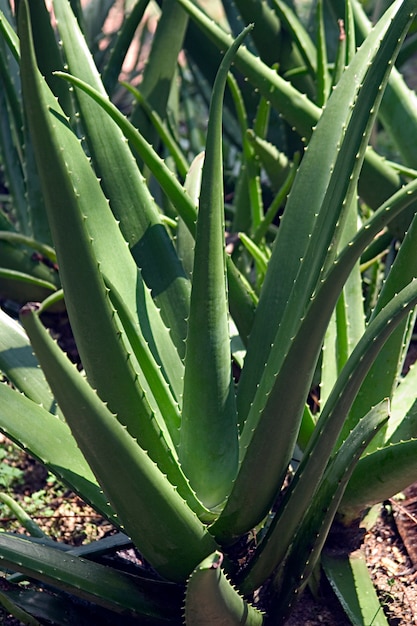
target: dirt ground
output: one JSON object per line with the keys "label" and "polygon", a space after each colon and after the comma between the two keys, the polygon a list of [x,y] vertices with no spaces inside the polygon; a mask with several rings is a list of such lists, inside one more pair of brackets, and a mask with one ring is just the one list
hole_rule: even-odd
{"label": "dirt ground", "polygon": [[[417,482],[404,492],[402,499],[393,499],[381,506],[376,522],[370,530],[364,532],[362,547],[365,554],[368,567],[390,626],[417,626]],[[100,538],[112,531],[111,525],[101,518],[75,495],[63,490],[56,492],[56,485],[47,483],[47,474],[42,466],[22,454],[19,461],[24,472],[23,479],[16,488],[13,496],[23,501],[24,497],[44,489],[44,512],[40,506],[38,513],[31,516],[49,536],[72,545],[77,545]],[[327,580],[322,575],[318,591],[314,596],[307,587],[286,626],[349,626],[350,622],[337,600]],[[1,529],[24,532],[13,517],[3,513],[0,522]],[[0,609],[0,624],[7,626],[21,626],[20,622]],[[340,550],[345,548],[343,534],[333,533],[332,544],[337,543]],[[117,626],[124,626],[119,620]],[[2,581],[0,576],[0,589]]]}

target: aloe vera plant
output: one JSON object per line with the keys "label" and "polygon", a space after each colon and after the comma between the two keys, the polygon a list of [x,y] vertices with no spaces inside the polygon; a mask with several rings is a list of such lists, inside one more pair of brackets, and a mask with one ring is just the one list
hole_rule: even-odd
{"label": "aloe vera plant", "polygon": [[[355,53],[353,16],[346,11],[347,46],[331,92],[324,43],[320,59],[310,63],[310,86],[319,85],[321,109],[244,46],[261,46],[258,27],[267,19],[270,34],[279,20],[298,33],[297,22],[279,2],[273,15],[267,11],[235,37],[227,35],[188,0],[168,1],[162,28],[167,29],[180,14],[185,29],[186,15],[218,45],[226,48],[212,88],[204,156],[196,157],[182,184],[143,135],[143,114],[154,111],[154,94],[144,93],[148,105],[137,118],[139,129],[111,103],[71,5],[67,0],[55,0],[54,7],[64,57],[51,74],[41,71],[39,29],[51,28],[41,2],[20,1],[15,34],[12,13],[0,15],[3,44],[19,68],[25,121],[52,240],[63,291],[23,305],[18,323],[3,312],[0,318],[0,367],[8,382],[0,385],[0,430],[35,457],[116,527],[118,534],[102,551],[130,542],[148,565],[131,574],[95,561],[95,545],[63,551],[44,536],[0,535],[0,566],[50,586],[61,596],[63,610],[71,605],[65,591],[103,609],[116,623],[123,615],[144,624],[181,623],[183,602],[186,624],[283,624],[317,563],[335,514],[350,520],[412,482],[417,475],[416,428],[413,420],[415,369],[403,379],[399,377],[417,306],[416,220],[410,223],[371,316],[365,316],[359,263],[371,250],[382,230],[409,211],[417,197],[417,181],[408,167],[409,182],[401,187],[400,176],[368,149],[369,139],[394,62],[417,8],[412,0],[394,1]],[[222,114],[224,92],[228,81],[242,134],[242,167],[231,220],[224,203]],[[63,297],[84,371],[75,368],[42,324],[42,314]],[[274,108],[309,141],[298,168],[269,141],[268,121]],[[233,63],[261,94],[252,128],[244,90],[229,74]],[[187,162],[158,110],[151,118],[181,167]],[[226,253],[225,227],[246,223],[244,235],[231,256]],[[261,171],[267,172],[276,196],[269,213],[264,211],[261,193]],[[314,416],[305,402],[318,375],[322,383],[320,413]],[[367,190],[370,217],[358,226],[357,188]],[[30,601],[4,592],[6,606],[30,615]],[[171,213],[168,220],[151,194],[155,180]],[[306,63],[314,48],[300,29],[297,39]],[[158,66],[167,53],[162,36],[153,55]],[[174,82],[175,69],[170,58],[161,74]],[[285,207],[278,229],[271,223],[286,198]],[[249,3],[235,3],[247,23]],[[367,189],[373,174],[382,182],[379,189]],[[52,37],[50,59],[62,54]],[[154,79],[150,60],[148,88]],[[294,459],[296,447],[302,456],[298,465]]]}

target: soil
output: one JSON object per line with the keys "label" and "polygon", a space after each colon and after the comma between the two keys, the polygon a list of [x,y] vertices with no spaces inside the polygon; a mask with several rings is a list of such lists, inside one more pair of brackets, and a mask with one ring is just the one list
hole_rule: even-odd
{"label": "soil", "polygon": [[[360,536],[359,544],[366,557],[368,567],[390,626],[417,626],[417,483],[406,489],[400,498],[392,499],[380,506],[375,522],[369,530],[355,530],[356,545],[352,546],[350,536],[335,525],[329,538],[328,545],[331,549],[336,545],[339,551],[358,547],[357,537]],[[56,486],[55,482],[50,482],[44,467],[20,452],[13,462],[18,464],[23,473],[23,477],[13,490],[13,496],[20,501],[34,493],[44,490],[43,500],[45,511],[41,509],[31,516],[48,535],[66,543],[77,546],[105,536],[112,532],[112,526],[100,517],[74,494]],[[285,626],[347,626],[351,624],[323,574],[314,593],[307,587]],[[1,529],[25,533],[13,516],[0,517]],[[21,622],[0,609],[0,624],[7,626],[21,626]],[[0,577],[0,589],[7,583]],[[119,620],[118,625],[125,626]]]}

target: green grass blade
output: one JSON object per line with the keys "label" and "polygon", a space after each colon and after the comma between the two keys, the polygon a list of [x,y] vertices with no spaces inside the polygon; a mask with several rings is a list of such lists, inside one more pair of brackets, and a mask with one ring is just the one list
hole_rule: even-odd
{"label": "green grass blade", "polygon": [[238,457],[238,444],[237,421],[229,337],[225,255],[223,190],[220,182],[223,178],[222,137],[222,105],[227,76],[235,52],[251,28],[247,27],[236,40],[225,56],[215,81],[210,109],[205,158],[203,166],[194,255],[191,302],[185,366],[183,404],[179,456],[183,467],[199,497],[209,507],[219,505],[227,495],[236,473]]}

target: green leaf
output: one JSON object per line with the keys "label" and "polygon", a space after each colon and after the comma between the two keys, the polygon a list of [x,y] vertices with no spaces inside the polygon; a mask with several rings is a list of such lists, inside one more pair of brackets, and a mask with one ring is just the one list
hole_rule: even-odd
{"label": "green leaf", "polygon": [[[128,140],[147,165],[165,192],[189,230],[191,234],[195,235],[196,206],[161,158],[157,154],[150,145],[125,117],[106,99],[84,82],[72,76],[65,74],[58,74],[87,93],[107,111],[120,127]],[[255,306],[257,299],[253,291],[239,272],[231,259],[227,256],[226,263],[228,277],[230,310],[242,337],[246,342],[251,330]]]}
{"label": "green leaf", "polygon": [[183,406],[180,439],[179,457],[192,486],[203,503],[210,508],[219,505],[228,494],[237,469],[238,455],[238,438],[234,386],[231,365],[226,287],[223,188],[219,181],[223,180],[222,163],[222,103],[229,68],[237,49],[251,28],[247,27],[236,40],[225,56],[215,81],[210,109],[205,158],[203,166],[195,245],[189,325],[185,365]]}
{"label": "green leaf", "polygon": [[290,548],[283,563],[280,563],[271,585],[271,590],[274,595],[269,613],[270,617],[283,619],[288,613],[304,587],[317,563],[336,511],[353,470],[361,454],[377,431],[383,424],[386,419],[386,402],[384,407],[375,407],[355,428],[334,457],[330,461],[322,480],[309,509],[303,518],[291,541]]}
{"label": "green leaf", "polygon": [[165,623],[178,616],[180,604],[180,594],[177,586],[166,582],[151,580],[142,577],[124,573],[113,568],[95,563],[46,545],[40,545],[29,540],[2,533],[0,537],[0,563],[4,568],[17,570],[35,579],[58,588],[121,614],[153,619],[155,624]]}
{"label": "green leaf", "polygon": [[[161,314],[182,357],[187,329],[186,322],[189,310],[190,286],[167,231],[161,220],[160,213],[150,193],[122,132],[105,111],[95,106],[90,97],[78,90],[79,109],[86,132],[86,140],[92,155],[93,163],[105,194],[116,219],[120,221],[120,229],[142,274],[144,280],[161,309]],[[97,69],[94,64],[86,43],[68,3],[55,1],[55,10],[69,68],[72,73],[92,86],[105,98],[107,97]],[[181,376],[181,366],[174,374]],[[115,264],[120,266],[121,258]],[[173,371],[171,376],[174,381]]]}
{"label": "green leaf", "polygon": [[[380,45],[378,32],[374,30],[374,36],[369,42],[369,51],[365,46],[343,77],[350,84],[340,81],[330,99],[296,177],[278,234],[263,287],[263,306],[259,303],[242,374],[239,384],[238,407],[245,422],[240,439],[240,463],[239,472],[223,512],[213,526],[213,531],[220,540],[227,541],[234,535],[250,530],[262,520],[272,505],[284,479],[293,451],[324,335],[337,298],[352,268],[351,262],[334,266],[331,280],[328,274],[318,288],[320,269],[314,277],[311,273],[320,253],[326,258],[334,232],[328,231],[330,240],[325,244],[324,229],[330,227],[326,220],[338,221],[338,212],[334,213],[337,193],[343,207],[346,189],[337,188],[341,177],[346,181],[346,171],[338,173],[338,167],[345,168],[347,158],[357,174],[357,147],[364,151],[363,132],[368,126],[369,107],[367,102],[361,112],[360,95],[356,100],[349,126],[358,122],[353,134],[344,135],[340,99],[344,102],[345,112],[352,106],[347,91],[352,88],[350,71],[362,73],[363,55],[376,54],[388,55],[388,49]],[[323,173],[322,148],[314,140],[327,142],[335,131],[335,117],[341,127],[342,138],[350,136],[336,152],[338,165],[330,172]],[[398,30],[405,29],[409,18],[408,6],[397,20],[391,21],[389,12],[380,26],[387,35],[392,55],[398,44]],[[313,205],[311,180],[315,180],[314,193],[322,183],[323,196],[318,195],[316,209],[318,216],[306,212],[305,198],[310,197],[309,210]],[[372,70],[364,85],[364,98],[375,97],[378,83],[372,84]],[[272,334],[271,310],[279,318],[282,310],[283,319],[275,339]],[[411,285],[402,294],[407,301],[407,311],[414,300],[415,286]],[[242,507],[241,503],[248,497],[248,484],[257,485],[250,495],[251,507]],[[318,290],[309,304],[306,292],[309,280],[312,289]],[[292,260],[295,266],[292,280],[287,276]],[[308,219],[313,221],[314,229],[309,237]],[[387,307],[385,322],[394,309]],[[358,146],[354,147],[354,136],[357,131]],[[402,306],[399,299],[391,305]],[[348,396],[349,403],[354,399]],[[251,358],[253,367],[249,367]]]}
{"label": "green leaf", "polygon": [[[166,461],[165,446],[173,447],[172,443],[161,435],[162,418],[156,420],[154,414],[159,409],[147,381],[133,352],[119,317],[112,304],[107,285],[114,286],[128,312],[136,331],[149,346],[155,361],[155,368],[159,366],[176,399],[181,395],[183,365],[149,292],[145,285],[95,176],[77,138],[67,124],[58,105],[34,66],[26,5],[22,3],[19,18],[21,32],[23,93],[36,151],[49,218],[56,246],[61,278],[65,293],[67,308],[81,358],[89,381],[119,419],[150,453],[155,461],[163,465]],[[111,363],[113,384],[109,385],[108,370],[102,365]]]}
{"label": "green leaf", "polygon": [[388,622],[378,598],[362,551],[358,550],[351,554],[346,556],[331,555],[329,551],[324,551],[321,558],[321,564],[333,590],[352,623],[361,626],[388,626]]}
{"label": "green leaf", "polygon": [[[0,384],[0,429],[6,436],[47,467],[49,471],[55,475],[67,485],[94,509],[118,527],[119,523],[114,512],[96,481],[95,477],[78,447],[67,424],[54,415],[5,384]],[[37,427],[33,428],[35,422]]]}
{"label": "green leaf", "polygon": [[12,384],[27,397],[34,402],[41,405],[46,409],[52,412],[54,403],[54,400],[50,389],[35,357],[29,341],[26,334],[19,323],[6,314],[4,311],[0,310],[0,371],[4,373]]}
{"label": "green leaf", "polygon": [[128,534],[143,555],[162,576],[174,581],[183,581],[199,561],[216,548],[214,541],[180,493],[188,497],[189,502],[197,508],[198,504],[173,458],[165,451],[167,468],[173,480],[173,485],[101,400],[85,379],[69,361],[42,326],[36,313],[27,306],[22,312],[21,318],[55,395],[81,451],[86,459]]}
{"label": "green leaf", "polygon": [[253,626],[261,626],[263,622],[263,615],[242,598],[226,577],[221,567],[223,556],[220,552],[215,552],[201,562],[192,573],[187,583],[185,602],[185,624],[189,626],[215,626],[219,625],[230,626],[238,625]]}
{"label": "green leaf", "polygon": [[358,518],[366,508],[392,497],[411,484],[416,481],[417,471],[417,439],[390,444],[364,456],[360,460],[353,474],[341,504],[339,512],[344,519],[348,522]]}

